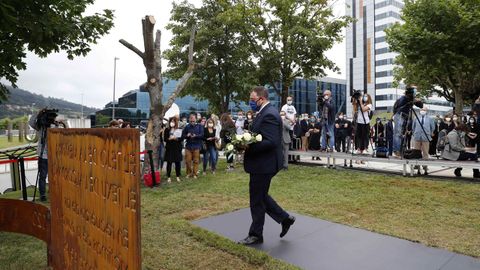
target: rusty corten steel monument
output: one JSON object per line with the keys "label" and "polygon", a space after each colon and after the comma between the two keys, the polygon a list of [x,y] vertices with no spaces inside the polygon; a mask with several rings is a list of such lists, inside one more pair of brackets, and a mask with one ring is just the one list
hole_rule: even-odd
{"label": "rusty corten steel monument", "polygon": [[49,129],[48,142],[50,209],[42,205],[16,200],[0,200],[0,230],[28,234],[36,237],[46,242],[48,247],[48,263],[54,270],[67,269],[130,269],[141,269],[140,198],[139,131],[135,129]]}

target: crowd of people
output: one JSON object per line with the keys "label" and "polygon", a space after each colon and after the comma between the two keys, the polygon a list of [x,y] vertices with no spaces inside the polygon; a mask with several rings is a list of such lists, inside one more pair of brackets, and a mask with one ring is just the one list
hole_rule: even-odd
{"label": "crowd of people", "polygon": [[[460,115],[453,113],[448,113],[444,115],[433,115],[428,113],[428,106],[415,98],[416,88],[407,88],[404,95],[395,102],[392,116],[388,119],[382,119],[374,116],[371,96],[367,93],[360,93],[356,96],[352,97],[353,117],[348,119],[343,112],[336,113],[331,101],[331,92],[327,90],[319,102],[319,112],[311,114],[302,113],[298,117],[290,115],[297,110],[282,106],[282,111],[287,115],[284,127],[291,130],[291,142],[289,148],[303,151],[354,152],[360,154],[370,151],[379,155],[384,151],[384,156],[403,157],[404,153],[412,149],[420,151],[422,159],[428,159],[434,157],[455,161],[477,161],[480,153],[480,97],[476,100],[470,112]],[[473,169],[474,178],[480,178],[479,170]],[[455,176],[461,176],[461,167],[455,170]],[[423,174],[428,175],[428,167],[423,165]],[[295,157],[289,157],[291,160],[295,161]],[[362,160],[356,163],[364,163]],[[289,96],[289,101],[293,99]],[[284,139],[284,144],[288,141]]]}
{"label": "crowd of people", "polygon": [[[352,97],[353,116],[348,117],[342,112],[337,112],[332,99],[332,93],[327,89],[318,101],[318,112],[298,114],[293,102],[293,97],[289,96],[285,105],[281,106],[280,113],[283,122],[282,137],[284,160],[283,168],[288,170],[288,163],[297,161],[297,157],[289,156],[289,150],[355,153],[360,154],[368,152],[384,156],[403,157],[403,153],[416,148],[421,154],[421,158],[426,159],[434,157],[450,160],[477,160],[480,153],[480,97],[475,103],[471,112],[461,115],[450,113],[443,115],[433,115],[428,113],[428,107],[415,98],[415,89],[407,88],[404,95],[395,103],[393,113],[389,119],[374,117],[372,98],[368,93],[360,93]],[[256,113],[252,111],[238,111],[235,116],[228,113],[219,116],[212,114],[208,117],[199,113],[191,113],[188,118],[172,117],[162,130],[162,140],[159,152],[159,168],[163,169],[165,162],[169,184],[171,180],[172,165],[175,165],[176,180],[181,181],[181,162],[185,161],[186,177],[195,179],[209,172],[215,174],[220,151],[231,141],[234,136],[251,130]],[[235,170],[235,163],[242,163],[242,155],[229,155],[227,159],[227,171]],[[129,127],[129,123],[112,121],[111,127]],[[461,176],[461,167],[455,170],[455,176]],[[474,178],[480,178],[479,170],[474,170]],[[428,167],[423,165],[423,173],[428,174]]]}

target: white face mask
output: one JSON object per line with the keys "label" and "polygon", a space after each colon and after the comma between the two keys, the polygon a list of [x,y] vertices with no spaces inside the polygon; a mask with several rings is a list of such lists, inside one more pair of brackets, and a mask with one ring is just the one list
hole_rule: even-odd
{"label": "white face mask", "polygon": [[421,109],[420,114],[423,116],[427,114],[427,112],[423,110],[422,110]]}
{"label": "white face mask", "polygon": [[366,96],[364,96],[363,99],[364,102],[367,102],[368,101],[368,97]]}
{"label": "white face mask", "polygon": [[282,120],[285,120],[286,118],[286,116],[285,115],[281,115]]}
{"label": "white face mask", "polygon": [[453,121],[457,121],[458,119],[458,117],[453,117]]}
{"label": "white face mask", "polygon": [[171,128],[175,127],[175,123],[173,122],[171,122],[170,125]]}
{"label": "white face mask", "polygon": [[210,127],[210,128],[214,126],[211,122],[210,124],[209,122],[208,127]]}
{"label": "white face mask", "polygon": [[324,95],[324,99],[327,100],[329,99],[329,95]]}
{"label": "white face mask", "polygon": [[474,118],[470,118],[469,121],[469,122],[473,124],[474,122],[475,124],[475,119]]}
{"label": "white face mask", "polygon": [[451,120],[451,118],[445,118],[446,123],[447,122],[450,122]]}
{"label": "white face mask", "polygon": [[251,115],[247,115],[247,118],[250,119],[253,117]]}
{"label": "white face mask", "polygon": [[287,100],[287,104],[290,105],[292,105],[293,101],[291,100]]}
{"label": "white face mask", "polygon": [[344,119],[344,116],[339,116],[339,119],[342,119],[340,120]]}

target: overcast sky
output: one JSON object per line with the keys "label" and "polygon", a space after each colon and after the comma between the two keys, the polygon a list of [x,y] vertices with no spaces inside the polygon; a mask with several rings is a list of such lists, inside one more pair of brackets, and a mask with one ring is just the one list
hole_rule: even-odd
{"label": "overcast sky", "polygon": [[[40,58],[29,52],[26,59],[27,70],[19,72],[18,86],[23,89],[48,96],[56,97],[81,104],[83,95],[83,105],[101,108],[113,99],[113,60],[115,56],[121,58],[117,62],[116,99],[130,90],[136,89],[146,80],[145,70],[142,62],[139,57],[118,42],[122,37],[143,51],[143,45],[141,29],[141,19],[147,14],[156,16],[156,27],[162,29],[162,49],[167,48],[171,33],[164,29],[169,20],[173,1],[167,0],[147,0],[127,1],[97,0],[94,5],[89,8],[88,12],[95,12],[105,9],[111,9],[115,11],[115,25],[108,35],[102,38],[97,44],[92,46],[92,51],[85,57],[78,57],[72,61],[68,60],[65,53],[52,54],[45,58]],[[327,75],[338,78],[344,78],[345,66],[345,42],[336,45],[327,53],[328,57],[334,61],[340,67],[342,75],[330,71]],[[343,0],[332,0],[335,16],[344,15],[345,6]],[[201,0],[188,0],[199,7]]]}

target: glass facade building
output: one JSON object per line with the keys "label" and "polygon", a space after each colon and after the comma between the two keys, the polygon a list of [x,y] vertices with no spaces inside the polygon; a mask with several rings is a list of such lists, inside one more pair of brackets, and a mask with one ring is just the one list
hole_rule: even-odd
{"label": "glass facade building", "polygon": [[[305,113],[312,114],[318,111],[317,104],[317,98],[318,94],[322,95],[325,90],[330,90],[332,93],[332,97],[336,111],[336,113],[342,112],[346,113],[346,81],[344,80],[326,77],[315,80],[310,80],[299,78],[295,79],[289,89],[289,93],[293,98],[293,102],[298,114]],[[280,104],[281,99],[276,93],[272,86],[269,89],[269,97],[271,104],[280,109],[283,104]],[[280,83],[277,87],[281,87]]]}
{"label": "glass facade building", "polygon": [[[397,88],[393,86],[394,79],[393,72],[395,65],[394,61],[398,53],[391,51],[387,42],[385,30],[394,24],[402,22],[401,15],[404,4],[404,0],[346,0],[346,15],[352,16],[355,20],[348,26],[346,33],[346,58],[347,90],[350,97],[354,90],[364,90],[372,96],[373,104],[376,111],[385,112],[392,112],[394,103],[397,99],[404,94],[405,85],[401,85]],[[430,105],[430,112],[445,112],[451,110],[451,104],[447,102],[439,103],[438,97],[431,97],[438,101]],[[352,105],[348,101],[347,108],[347,114],[352,116]]]}

